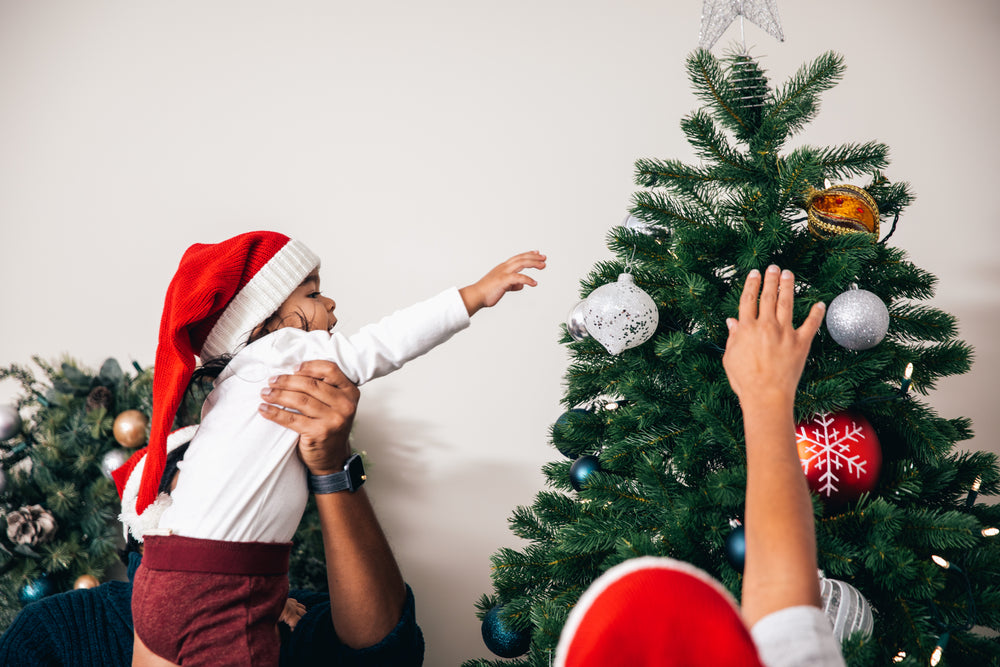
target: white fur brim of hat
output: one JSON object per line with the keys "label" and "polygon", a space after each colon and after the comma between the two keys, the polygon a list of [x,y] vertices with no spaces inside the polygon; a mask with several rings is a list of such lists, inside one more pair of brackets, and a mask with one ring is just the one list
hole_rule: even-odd
{"label": "white fur brim of hat", "polygon": [[294,239],[289,239],[287,243],[266,262],[234,296],[211,329],[202,347],[200,357],[204,360],[214,359],[226,354],[234,354],[243,347],[253,330],[278,310],[281,305],[312,271],[320,267],[320,259],[308,247]]}
{"label": "white fur brim of hat", "polygon": [[[156,529],[163,511],[172,503],[169,495],[165,493],[160,493],[155,501],[140,515],[136,513],[136,503],[146,459],[144,454],[129,476],[122,493],[122,511],[118,518],[123,523],[123,535],[127,539],[130,533],[139,542],[143,542],[143,534]],[[168,436],[166,446],[168,454],[184,444],[190,442],[198,428],[197,424],[176,430]]]}

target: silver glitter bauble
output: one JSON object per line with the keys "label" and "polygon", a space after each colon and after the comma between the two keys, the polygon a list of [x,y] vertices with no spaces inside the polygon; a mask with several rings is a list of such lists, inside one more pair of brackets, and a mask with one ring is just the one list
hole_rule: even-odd
{"label": "silver glitter bauble", "polygon": [[109,451],[102,457],[101,464],[101,469],[106,478],[111,478],[111,473],[115,470],[123,465],[133,453],[123,448],[116,448]]}
{"label": "silver glitter bauble", "polygon": [[2,405],[0,408],[0,441],[4,441],[13,437],[19,433],[22,425],[22,421],[18,411],[13,405]]}
{"label": "silver glitter bauble", "polygon": [[593,291],[585,301],[584,312],[584,323],[589,334],[603,346],[611,355],[616,355],[625,350],[642,344],[652,337],[658,324],[658,310],[652,298],[634,283],[632,276],[627,273],[622,273],[616,282],[600,286]]}
{"label": "silver glitter bauble", "polygon": [[860,631],[869,639],[872,635],[874,623],[872,609],[869,603],[856,588],[842,581],[820,577],[820,586],[823,611],[833,627],[833,634],[839,644],[855,632]]}
{"label": "silver glitter bauble", "polygon": [[869,291],[853,288],[837,296],[829,305],[826,316],[826,325],[829,332],[836,342],[847,349],[856,350],[865,350],[873,347],[880,343],[887,333],[890,319],[887,307],[878,296]]}
{"label": "silver glitter bauble", "polygon": [[584,310],[586,303],[585,299],[576,304],[570,312],[567,318],[567,327],[569,335],[576,341],[580,341],[590,337],[584,321]]}

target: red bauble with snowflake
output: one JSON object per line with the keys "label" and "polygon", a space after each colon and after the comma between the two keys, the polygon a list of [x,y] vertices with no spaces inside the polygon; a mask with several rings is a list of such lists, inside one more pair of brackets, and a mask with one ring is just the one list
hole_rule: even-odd
{"label": "red bauble with snowflake", "polygon": [[877,483],[882,461],[882,454],[879,440],[871,424],[859,413],[845,412],[819,414],[796,425],[796,438],[799,457],[810,487],[815,492],[826,502],[832,505],[841,505],[855,500],[863,493],[872,491]]}

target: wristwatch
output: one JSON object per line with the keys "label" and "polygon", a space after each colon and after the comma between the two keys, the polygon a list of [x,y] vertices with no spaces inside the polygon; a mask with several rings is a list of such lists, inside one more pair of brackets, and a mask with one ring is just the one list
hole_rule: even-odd
{"label": "wristwatch", "polygon": [[366,479],[363,463],[360,455],[354,454],[347,459],[342,471],[325,475],[318,475],[308,474],[307,481],[309,492],[316,494],[328,494],[346,490],[352,493],[362,486]]}

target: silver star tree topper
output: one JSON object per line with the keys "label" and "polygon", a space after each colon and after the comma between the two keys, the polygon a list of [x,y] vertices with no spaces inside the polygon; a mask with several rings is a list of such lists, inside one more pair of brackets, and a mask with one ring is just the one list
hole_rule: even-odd
{"label": "silver star tree topper", "polygon": [[704,0],[700,33],[699,47],[709,51],[737,16],[741,16],[741,33],[742,31],[742,21],[744,17],[780,41],[783,41],[783,34],[778,16],[776,0]]}

